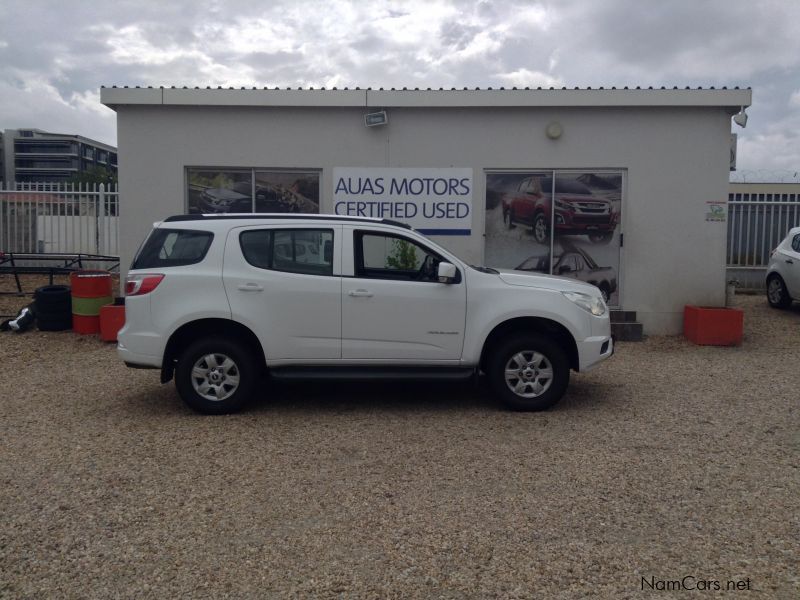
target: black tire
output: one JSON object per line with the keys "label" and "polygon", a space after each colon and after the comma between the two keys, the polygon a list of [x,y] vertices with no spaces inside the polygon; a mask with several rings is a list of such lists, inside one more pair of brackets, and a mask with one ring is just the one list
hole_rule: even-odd
{"label": "black tire", "polygon": [[[518,334],[508,339],[502,341],[492,349],[487,368],[489,382],[498,398],[510,409],[522,411],[538,411],[548,409],[557,403],[565,393],[569,380],[570,368],[566,353],[557,343],[539,334]],[[508,382],[506,376],[506,366],[520,366],[519,377],[510,376]],[[521,386],[521,393],[515,393],[509,385]],[[522,366],[515,357],[520,355],[526,360]],[[552,377],[545,377],[549,368]],[[536,390],[537,383],[542,388],[541,392]],[[528,398],[521,394],[529,394]]]}
{"label": "black tire", "polygon": [[776,274],[771,274],[767,280],[767,299],[770,305],[775,308],[783,309],[787,308],[791,305],[792,301],[785,284],[782,278]]}
{"label": "black tire", "polygon": [[510,230],[514,228],[513,213],[510,209],[503,212],[503,218],[506,229]]}
{"label": "black tire", "polygon": [[613,238],[614,231],[609,232],[597,233],[591,233],[588,235],[589,239],[592,243],[596,243],[600,244],[605,245],[609,244]]}
{"label": "black tire", "polygon": [[69,286],[61,286],[53,285],[51,286],[44,286],[37,289],[34,294],[34,299],[39,312],[52,313],[71,312],[71,294]]}
{"label": "black tire", "polygon": [[53,317],[38,315],[37,318],[37,328],[41,331],[64,331],[72,329],[72,319],[71,315],[64,317],[59,316]]}
{"label": "black tire", "polygon": [[[190,345],[179,357],[175,373],[175,384],[178,392],[187,405],[197,412],[210,415],[227,414],[239,411],[254,393],[258,376],[257,364],[252,351],[241,343],[227,339],[214,337],[201,339]],[[192,374],[195,366],[206,371],[206,380],[196,377]],[[210,386],[206,397],[197,389],[202,390],[203,381]],[[234,366],[225,368],[225,358],[229,359]],[[231,390],[233,377],[238,377],[238,383]],[[212,365],[206,359],[212,355],[216,364]],[[217,372],[216,380],[212,381],[212,370]],[[217,401],[208,397],[218,395]]]}
{"label": "black tire", "polygon": [[544,214],[540,212],[534,217],[533,230],[534,239],[541,244],[545,244],[549,242],[549,224],[548,224]]}

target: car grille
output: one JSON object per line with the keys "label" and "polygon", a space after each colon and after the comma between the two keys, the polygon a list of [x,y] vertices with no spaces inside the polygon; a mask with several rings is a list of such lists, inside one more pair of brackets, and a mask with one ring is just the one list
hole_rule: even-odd
{"label": "car grille", "polygon": [[609,208],[606,203],[596,202],[572,202],[573,206],[580,212],[590,214],[606,214],[609,212]]}

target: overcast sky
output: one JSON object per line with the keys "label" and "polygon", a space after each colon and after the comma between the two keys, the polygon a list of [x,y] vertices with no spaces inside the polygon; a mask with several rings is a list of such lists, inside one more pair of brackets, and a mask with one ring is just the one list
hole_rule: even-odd
{"label": "overcast sky", "polygon": [[800,0],[556,0],[539,2],[422,0],[388,2],[381,0],[273,1],[269,2],[193,0],[84,1],[0,0],[0,128],[35,127],[51,131],[80,134],[116,145],[116,114],[99,103],[99,86],[192,86],[369,87],[632,86],[753,87],[753,102],[746,130],[733,126],[739,137],[738,178],[800,182]]}

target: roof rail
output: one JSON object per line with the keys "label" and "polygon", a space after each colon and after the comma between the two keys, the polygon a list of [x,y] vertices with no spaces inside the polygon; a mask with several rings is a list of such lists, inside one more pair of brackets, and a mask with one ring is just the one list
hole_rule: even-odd
{"label": "roof rail", "polygon": [[228,214],[191,214],[173,215],[166,218],[162,222],[200,221],[209,220],[234,220],[259,219],[315,220],[319,219],[349,222],[365,222],[380,223],[412,230],[410,225],[396,220],[357,216],[299,213],[230,213]]}

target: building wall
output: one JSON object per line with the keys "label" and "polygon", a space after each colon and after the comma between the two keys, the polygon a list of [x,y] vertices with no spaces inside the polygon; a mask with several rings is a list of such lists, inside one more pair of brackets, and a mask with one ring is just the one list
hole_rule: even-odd
{"label": "building wall", "polygon": [[[485,169],[624,169],[627,174],[622,223],[624,238],[620,271],[622,308],[637,311],[647,333],[679,333],[684,304],[720,305],[724,302],[726,223],[705,221],[706,201],[725,201],[728,192],[730,116],[722,107],[530,108],[389,108],[389,126],[368,128],[363,125],[364,108],[311,108],[126,105],[117,107],[121,198],[121,263],[126,266],[154,221],[185,211],[185,166],[226,166],[322,169],[320,212],[332,212],[332,169],[339,166],[448,167],[474,168],[473,235],[467,238],[444,237],[436,240],[469,262],[482,262],[484,242]],[[563,124],[564,136],[554,141],[545,137],[545,125],[554,120]]]}

